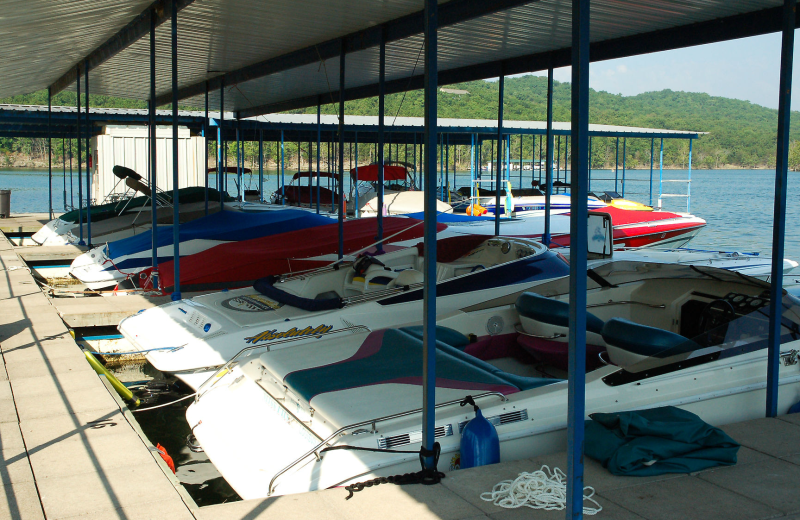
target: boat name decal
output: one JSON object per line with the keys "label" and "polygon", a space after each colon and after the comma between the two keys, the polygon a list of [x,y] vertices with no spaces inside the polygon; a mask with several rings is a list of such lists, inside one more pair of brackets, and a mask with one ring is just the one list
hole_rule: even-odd
{"label": "boat name decal", "polygon": [[265,331],[253,336],[244,338],[247,344],[255,344],[260,342],[269,341],[286,338],[294,338],[306,336],[313,336],[323,334],[328,332],[334,327],[323,324],[316,327],[308,326],[303,329],[298,329],[295,327],[283,332],[277,332],[277,329]]}
{"label": "boat name decal", "polygon": [[271,311],[282,307],[284,304],[258,294],[252,294],[250,295],[243,295],[223,300],[220,304],[224,307],[231,310],[243,312],[258,312]]}

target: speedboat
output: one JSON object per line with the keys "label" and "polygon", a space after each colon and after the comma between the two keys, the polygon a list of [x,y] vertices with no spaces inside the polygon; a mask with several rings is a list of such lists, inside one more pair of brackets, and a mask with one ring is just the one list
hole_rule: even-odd
{"label": "speedboat", "polygon": [[[332,221],[329,217],[295,209],[283,209],[274,211],[251,213],[236,211],[222,211],[181,224],[179,230],[180,257],[193,255],[222,244],[275,235],[328,224]],[[152,228],[141,233],[96,247],[77,257],[71,264],[70,274],[91,289],[96,290],[111,288],[152,266]],[[160,264],[174,259],[173,226],[159,226],[157,255]]]}
{"label": "speedboat", "polygon": [[[116,164],[112,171],[119,180],[100,204],[92,206],[90,210],[86,208],[70,211],[48,222],[31,237],[37,244],[51,246],[77,244],[80,238],[74,234],[81,222],[85,223],[90,214],[92,223],[92,238],[105,242],[111,241],[133,235],[148,229],[152,226],[152,204],[155,199],[158,224],[171,223],[173,215],[172,202],[172,192],[157,191],[154,197],[142,176],[130,169]],[[205,187],[189,187],[179,189],[180,213],[181,221],[187,221],[205,215]],[[218,211],[220,196],[218,191],[208,188],[209,212]],[[124,182],[126,187],[124,193],[117,192],[117,185]],[[232,198],[226,196],[226,201],[231,202]],[[138,192],[141,196],[134,196]]]}
{"label": "speedboat", "polygon": [[[423,342],[418,320],[399,327],[376,329],[362,320],[352,319],[349,333],[325,336],[297,347],[245,352],[222,367],[202,386],[185,414],[193,435],[218,470],[243,499],[251,499],[323,489],[420,470]],[[769,284],[719,268],[613,259],[592,267],[587,280],[587,344],[586,413],[627,411],[670,405],[686,409],[714,426],[763,417],[766,386]],[[462,298],[461,305],[437,320],[435,437],[441,448],[440,471],[459,469],[461,432],[474,413],[457,405],[470,394],[499,434],[501,461],[529,458],[562,450],[567,441],[568,385],[563,367],[567,356],[568,276],[522,290],[486,298]],[[781,302],[779,414],[786,413],[800,391],[800,300],[784,292]]]}
{"label": "speedboat", "polygon": [[[307,171],[294,173],[289,185],[284,186],[273,193],[271,200],[276,204],[284,203],[294,206],[312,207],[319,203],[323,210],[327,207],[332,207],[332,211],[338,211],[338,192],[336,188],[338,177],[336,173]],[[324,178],[328,184],[333,184],[331,189],[321,185],[317,187],[316,182]],[[303,179],[308,179],[308,184],[303,185]]]}
{"label": "speedboat", "polygon": [[[338,223],[324,223],[317,226],[297,229],[237,242],[227,242],[181,259],[181,288],[185,291],[202,291],[251,287],[256,280],[265,276],[303,272],[328,266],[338,260]],[[347,255],[367,249],[376,244],[377,223],[374,219],[358,219],[343,222],[343,253]],[[412,240],[415,244],[422,236],[424,228],[421,221],[400,217],[385,217],[383,226],[387,244]],[[173,263],[171,259],[159,265],[158,289],[166,294],[172,292],[174,285]],[[150,281],[151,268],[141,272],[139,280],[134,279],[135,285],[146,290],[154,289]],[[441,233],[448,227],[441,223],[438,228]],[[386,244],[385,249],[389,250],[396,246]]]}
{"label": "speedboat", "polygon": [[[546,195],[536,188],[518,190],[516,194],[512,191],[510,182],[506,180],[507,188],[501,191],[501,205],[499,209],[501,215],[513,212],[517,215],[545,210]],[[480,206],[486,210],[487,214],[492,215],[496,214],[496,192],[487,190],[480,190],[475,199]],[[571,205],[571,195],[566,194],[551,194],[550,199],[551,211],[558,213],[569,212]],[[608,205],[594,196],[590,195],[587,200],[587,205],[590,210],[601,210]],[[466,191],[467,197],[470,192]]]}
{"label": "speedboat", "polygon": [[591,193],[590,195],[606,203],[607,205],[618,208],[639,211],[653,211],[654,207],[646,205],[624,198],[617,191],[605,191],[601,193]]}
{"label": "speedboat", "polygon": [[[424,210],[424,192],[417,188],[413,164],[401,162],[387,162],[384,166],[383,209],[383,215],[402,215],[420,212]],[[379,165],[375,163],[351,169],[351,187],[350,200],[353,206],[353,214],[360,217],[374,217],[378,215],[378,185]],[[452,211],[452,207],[444,201],[436,199],[436,209],[438,213],[447,213]]]}
{"label": "speedboat", "polygon": [[[199,296],[146,310],[121,321],[118,329],[137,351],[146,351],[147,360],[158,370],[173,374],[195,389],[244,347],[251,346],[272,350],[316,342],[320,337],[347,335],[369,328],[379,328],[415,320],[422,313],[424,248],[419,244],[397,249],[378,256],[367,255],[304,275],[264,278],[247,288]],[[491,237],[468,235],[442,239],[437,242],[437,309],[442,314],[460,308],[465,301],[478,302],[568,274],[568,265],[564,258],[534,240],[509,237]]]}
{"label": "speedboat", "polygon": [[[637,261],[653,261],[661,263],[669,263],[712,267],[734,271],[765,281],[770,281],[772,261],[771,257],[763,256],[756,252],[723,251],[683,248],[647,248],[624,248],[615,250],[616,258]],[[798,262],[784,257],[783,264],[783,271],[785,275],[789,274],[798,266]]]}

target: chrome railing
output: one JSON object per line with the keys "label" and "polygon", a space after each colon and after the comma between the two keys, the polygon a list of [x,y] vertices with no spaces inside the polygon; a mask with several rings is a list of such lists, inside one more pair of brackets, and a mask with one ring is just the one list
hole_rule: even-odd
{"label": "chrome railing", "polygon": [[[241,357],[243,354],[251,352],[258,349],[265,349],[268,353],[272,346],[308,339],[312,337],[314,338],[346,332],[356,333],[361,332],[371,332],[371,328],[361,325],[352,325],[347,327],[313,335],[307,336],[302,336],[275,341],[266,344],[258,345],[252,345],[244,348],[223,365],[203,383],[198,388],[196,393],[195,402],[200,400],[203,390],[210,381],[215,380],[219,380],[219,376],[224,372],[230,369],[237,359]],[[216,384],[216,381],[210,385]]]}
{"label": "chrome railing", "polygon": [[[365,426],[371,426],[373,433],[377,431],[376,426],[378,423],[396,419],[421,413],[423,408],[406,411],[345,426],[335,431],[306,453],[275,474],[269,483],[268,496],[271,496],[274,490],[274,483],[279,477],[313,454],[318,460],[321,460],[318,450],[329,444],[334,438],[350,430]],[[499,397],[503,401],[507,401],[506,396],[500,392],[492,391],[473,396],[473,399],[477,399],[494,396]],[[464,399],[459,399],[436,404],[436,409],[461,403]]]}

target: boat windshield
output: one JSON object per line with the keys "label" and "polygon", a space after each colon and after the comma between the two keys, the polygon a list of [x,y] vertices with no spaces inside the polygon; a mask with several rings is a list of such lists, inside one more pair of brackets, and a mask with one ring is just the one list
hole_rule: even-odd
{"label": "boat windshield", "polygon": [[[769,322],[769,302],[765,300],[755,299],[764,303],[743,313],[737,306],[735,295],[732,299],[721,299],[710,302],[698,318],[702,328],[702,332],[673,347],[625,368],[627,373],[640,373],[653,367],[670,365],[673,370],[714,360],[732,357],[768,348]],[[800,339],[800,299],[788,293],[784,293],[781,302],[780,344],[784,344]]]}

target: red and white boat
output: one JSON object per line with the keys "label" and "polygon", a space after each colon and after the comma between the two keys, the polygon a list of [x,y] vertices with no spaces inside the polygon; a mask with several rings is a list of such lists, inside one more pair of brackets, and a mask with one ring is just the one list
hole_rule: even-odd
{"label": "red and white boat", "polygon": [[[225,243],[192,255],[181,258],[181,288],[185,291],[196,291],[243,287],[264,276],[294,273],[326,266],[335,261],[338,248],[338,223],[242,241]],[[690,215],[659,211],[655,212],[632,211],[608,207],[596,212],[611,214],[614,231],[613,235],[615,247],[622,248],[647,246],[680,247],[689,242],[706,223],[703,219]],[[422,214],[410,214],[402,217],[384,217],[383,225],[388,251],[415,244],[423,237]],[[472,235],[490,237],[494,235],[494,219],[447,214],[439,214],[438,239],[455,236]],[[351,254],[374,245],[377,233],[377,219],[351,219],[344,223],[344,255]],[[541,239],[544,229],[544,215],[529,215],[523,218],[501,220],[500,235],[519,238]],[[569,246],[569,215],[559,214],[551,216],[552,247]],[[173,287],[173,262],[159,264],[159,288],[165,292],[171,292]],[[145,270],[134,283],[149,291],[150,270]]]}

